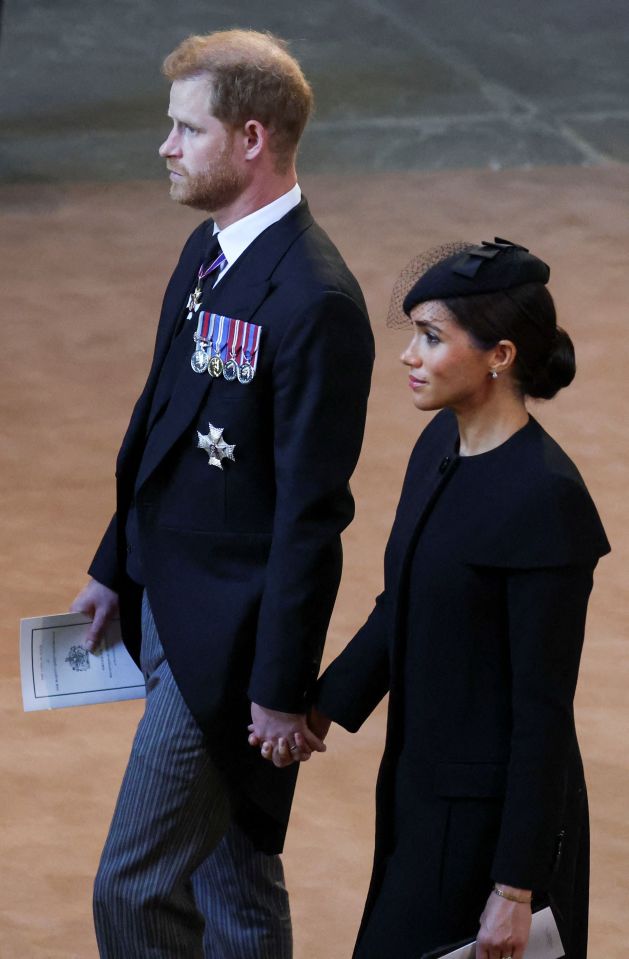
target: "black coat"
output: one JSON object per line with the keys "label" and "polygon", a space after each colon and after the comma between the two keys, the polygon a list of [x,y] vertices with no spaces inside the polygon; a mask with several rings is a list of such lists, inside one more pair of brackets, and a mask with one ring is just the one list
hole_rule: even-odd
{"label": "black coat", "polygon": [[[93,577],[119,591],[123,639],[137,660],[140,646],[140,589],[126,574],[125,522],[133,499],[137,508],[138,543],[146,588],[161,640],[175,678],[190,709],[204,731],[211,754],[227,776],[236,816],[262,850],[281,850],[296,777],[294,769],[277,770],[246,744],[250,701],[281,711],[302,712],[317,675],[325,636],[341,573],[340,534],[354,516],[349,483],[361,446],[373,358],[373,340],[360,288],[325,233],[316,225],[304,201],[257,238],[203,300],[203,309],[262,326],[257,376],[247,385],[194,373],[190,366],[194,322],[172,348],[173,332],[196,277],[213,223],[199,225],[187,242],[165,293],[152,366],[143,392],[136,405],[117,460],[117,511],[89,570]],[[207,435],[209,423],[224,429],[224,441],[235,445],[235,462],[223,460],[223,470],[209,465],[207,453],[197,447],[197,431]],[[167,355],[180,348],[170,403],[161,411],[153,396]]]}
{"label": "black coat", "polygon": [[378,782],[375,864],[356,957],[416,956],[440,944],[474,936],[492,880],[535,891],[538,898],[552,900],[569,958],[584,956],[587,924],[587,806],[572,709],[593,567],[609,547],[595,508],[573,463],[533,419],[500,448],[478,457],[458,458],[456,420],[450,412],[441,412],[422,434],[412,455],[385,557],[385,586],[368,621],[321,678],[317,695],[320,710],[354,732],[388,690],[390,694],[386,745]]}

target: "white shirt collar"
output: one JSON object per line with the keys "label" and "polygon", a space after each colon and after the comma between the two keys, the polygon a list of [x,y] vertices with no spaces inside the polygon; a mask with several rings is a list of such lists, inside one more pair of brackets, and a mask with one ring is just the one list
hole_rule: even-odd
{"label": "white shirt collar", "polygon": [[224,275],[237,259],[257,237],[263,231],[286,215],[289,211],[299,204],[301,197],[301,189],[297,183],[293,188],[272,202],[245,216],[221,230],[214,226],[214,235],[218,234],[219,244],[227,259],[227,264],[221,271],[216,282]]}

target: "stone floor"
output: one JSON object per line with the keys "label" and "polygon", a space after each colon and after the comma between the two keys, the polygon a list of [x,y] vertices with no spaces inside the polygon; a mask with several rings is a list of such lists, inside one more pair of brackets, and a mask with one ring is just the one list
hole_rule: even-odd
{"label": "stone floor", "polygon": [[[182,240],[199,217],[169,202],[166,183],[129,182],[116,184],[30,185],[0,187],[0,260],[12,284],[4,304],[0,381],[3,522],[0,531],[0,573],[4,599],[0,646],[4,666],[0,698],[3,738],[0,786],[2,864],[0,959],[97,959],[90,917],[91,881],[141,704],[135,703],[24,715],[21,710],[17,655],[17,618],[64,610],[83,582],[85,569],[113,506],[113,461],[131,407],[146,372],[162,290]],[[577,718],[591,797],[593,858],[590,955],[595,959],[625,959],[629,930],[627,914],[629,843],[627,815],[629,718],[627,657],[629,537],[626,449],[626,304],[629,299],[627,195],[629,168],[558,167],[516,171],[413,172],[346,176],[306,175],[302,181],[315,212],[345,253],[365,290],[376,333],[377,361],[363,455],[353,483],[358,516],[345,537],[345,573],[328,643],[327,657],[338,651],[368,613],[380,586],[382,554],[408,452],[427,418],[412,409],[398,357],[406,336],[383,325],[391,285],[401,265],[419,248],[451,238],[505,235],[530,246],[553,266],[552,286],[562,321],[574,337],[580,369],[574,385],[550,404],[533,404],[533,411],[575,458],[599,506],[615,551],[597,569],[577,701]],[[296,959],[349,959],[368,879],[372,846],[374,777],[383,743],[384,714],[379,710],[356,736],[334,730],[326,757],[316,757],[302,771],[285,854],[295,922]]]}

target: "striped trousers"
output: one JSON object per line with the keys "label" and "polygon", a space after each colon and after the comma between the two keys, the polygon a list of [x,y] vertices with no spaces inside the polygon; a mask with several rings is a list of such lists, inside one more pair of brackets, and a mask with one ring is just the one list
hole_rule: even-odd
{"label": "striped trousers", "polygon": [[235,824],[231,825],[228,792],[205,747],[202,734],[182,698],[166,660],[145,593],[143,608],[141,665],[146,679],[147,696],[144,714],[139,724],[94,885],[94,917],[100,957],[108,959],[291,959],[292,939],[289,905],[280,857],[261,854]]}

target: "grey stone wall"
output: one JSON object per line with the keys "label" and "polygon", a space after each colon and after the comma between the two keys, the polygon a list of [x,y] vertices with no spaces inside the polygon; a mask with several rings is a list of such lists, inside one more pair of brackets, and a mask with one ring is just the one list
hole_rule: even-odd
{"label": "grey stone wall", "polygon": [[596,164],[629,159],[629,5],[623,0],[370,0],[235,0],[231,4],[197,0],[10,0],[5,4],[0,49],[0,181],[146,178],[164,175],[156,150],[167,131],[167,85],[160,75],[161,58],[186,34],[238,26],[272,30],[288,39],[315,89],[318,108],[302,144],[301,169],[311,172],[352,172],[469,167],[524,167],[541,164]]}

